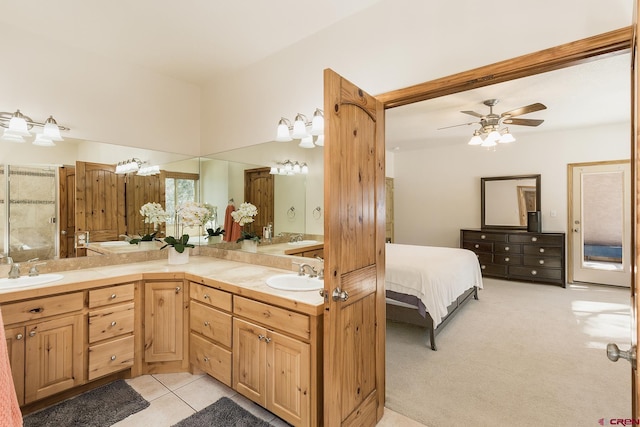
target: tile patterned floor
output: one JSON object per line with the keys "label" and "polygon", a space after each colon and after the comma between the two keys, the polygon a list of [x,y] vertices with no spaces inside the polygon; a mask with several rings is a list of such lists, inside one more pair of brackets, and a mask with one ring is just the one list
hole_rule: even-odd
{"label": "tile patterned floor", "polygon": [[[223,397],[228,397],[256,416],[267,421],[276,427],[285,427],[290,425],[274,415],[207,375],[193,375],[189,373],[177,373],[173,374],[162,374],[146,375],[127,380],[128,383],[150,403],[149,407],[115,424],[114,427],[138,427],[143,426],[168,427],[204,408]],[[378,426],[385,427],[423,427],[423,425],[385,408],[385,414]]]}

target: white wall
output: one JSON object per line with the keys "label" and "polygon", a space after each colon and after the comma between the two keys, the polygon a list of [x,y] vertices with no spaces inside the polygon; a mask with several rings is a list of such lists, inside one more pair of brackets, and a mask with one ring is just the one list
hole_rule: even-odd
{"label": "white wall", "polygon": [[[567,165],[571,163],[630,159],[630,134],[629,125],[625,123],[595,128],[586,128],[561,132],[544,132],[524,134],[514,143],[507,146],[500,146],[494,151],[468,146],[465,141],[430,149],[394,153],[395,186],[394,197],[395,239],[396,243],[458,247],[460,228],[480,228],[480,177],[534,174],[541,174],[541,193],[542,231],[567,232]],[[552,211],[556,213],[555,217],[550,216]]]}

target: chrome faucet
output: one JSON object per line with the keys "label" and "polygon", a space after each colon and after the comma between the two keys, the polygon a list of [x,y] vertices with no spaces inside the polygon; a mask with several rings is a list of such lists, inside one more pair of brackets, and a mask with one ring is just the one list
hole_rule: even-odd
{"label": "chrome faucet", "polygon": [[27,261],[28,263],[32,263],[28,273],[29,276],[38,276],[39,274],[38,266],[45,265],[47,264],[44,262],[38,263],[34,263],[34,262],[39,260],[39,258],[34,258]]}
{"label": "chrome faucet", "polygon": [[303,240],[303,238],[302,234],[298,234],[291,236],[290,241],[291,242],[298,242]]}
{"label": "chrome faucet", "polygon": [[11,257],[7,257],[7,261],[11,266],[11,268],[9,272],[7,277],[10,279],[16,279],[20,277],[20,264],[18,263],[13,262],[13,261]]}
{"label": "chrome faucet", "polygon": [[299,266],[298,275],[303,276],[305,273],[305,269],[311,270],[309,272],[309,277],[313,278],[318,276],[318,274],[314,267],[309,264],[305,263],[301,263]]}

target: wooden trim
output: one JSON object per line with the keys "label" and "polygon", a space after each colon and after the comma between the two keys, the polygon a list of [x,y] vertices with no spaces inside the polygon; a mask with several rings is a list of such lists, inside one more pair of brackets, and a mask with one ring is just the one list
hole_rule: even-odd
{"label": "wooden trim", "polygon": [[182,179],[199,180],[200,177],[199,174],[195,173],[179,172],[165,171],[165,178]]}
{"label": "wooden trim", "polygon": [[426,82],[377,95],[376,98],[382,101],[385,109],[392,108],[490,85],[559,69],[587,62],[607,56],[618,55],[631,48],[632,26],[605,33],[514,58]]}

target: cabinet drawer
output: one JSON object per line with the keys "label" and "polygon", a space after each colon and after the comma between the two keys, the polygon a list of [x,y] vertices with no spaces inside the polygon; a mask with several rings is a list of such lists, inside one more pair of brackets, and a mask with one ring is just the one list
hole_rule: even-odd
{"label": "cabinet drawer", "polygon": [[523,261],[522,255],[512,254],[495,254],[494,257],[494,263],[502,265],[522,265]]}
{"label": "cabinet drawer", "polygon": [[231,315],[220,311],[216,309],[194,301],[191,305],[190,316],[190,320],[191,330],[200,334],[227,347],[231,347],[232,324]]}
{"label": "cabinet drawer", "polygon": [[466,249],[471,250],[475,252],[492,252],[493,250],[493,243],[489,242],[476,242],[464,241],[463,244],[463,248]]}
{"label": "cabinet drawer", "polygon": [[135,287],[134,282],[122,285],[112,286],[105,288],[93,290],[89,291],[89,308],[99,307],[126,301],[132,301],[134,298],[134,291]]}
{"label": "cabinet drawer", "polygon": [[91,380],[115,372],[125,369],[132,366],[134,362],[134,338],[132,335],[101,344],[95,345],[89,347],[89,360],[88,379]]}
{"label": "cabinet drawer", "polygon": [[511,243],[532,243],[537,244],[556,245],[561,246],[564,242],[564,237],[560,235],[530,234],[524,233],[519,234],[510,234],[507,240]]}
{"label": "cabinet drawer", "polygon": [[66,294],[20,302],[3,305],[1,307],[4,324],[9,325],[15,323],[27,321],[60,314],[81,310],[84,304],[84,300],[82,292],[75,292],[77,293]]}
{"label": "cabinet drawer", "polygon": [[544,257],[528,256],[524,256],[524,265],[531,266],[541,266],[553,268],[558,268],[562,267],[562,260],[558,257]]}
{"label": "cabinet drawer", "polygon": [[309,339],[310,335],[310,323],[309,316],[255,301],[242,297],[234,296],[234,313],[262,324],[275,329],[293,334],[302,338]]}
{"label": "cabinet drawer", "polygon": [[232,358],[231,351],[222,348],[199,336],[192,333],[190,336],[190,363],[217,379],[226,385],[231,387]]}
{"label": "cabinet drawer", "polygon": [[481,264],[481,270],[483,275],[488,275],[500,277],[506,277],[507,273],[507,266],[503,265],[491,264]]}
{"label": "cabinet drawer", "polygon": [[493,255],[490,253],[477,253],[476,255],[478,259],[480,264],[489,264],[493,263]]}
{"label": "cabinet drawer", "polygon": [[522,250],[522,245],[518,244],[506,243],[495,243],[494,247],[496,253],[512,253],[521,254],[523,249]]}
{"label": "cabinet drawer", "polygon": [[497,233],[478,231],[463,231],[463,240],[476,240],[496,242],[507,242],[506,234],[502,233]]}
{"label": "cabinet drawer", "polygon": [[197,283],[192,282],[190,288],[190,297],[193,299],[205,304],[230,312],[232,308],[232,296],[230,293],[211,288]]}
{"label": "cabinet drawer", "polygon": [[544,246],[524,245],[524,254],[527,255],[549,256],[556,257],[560,257],[564,254],[561,247],[549,246]]}
{"label": "cabinet drawer", "polygon": [[134,324],[134,302],[122,305],[110,307],[97,310],[92,310],[89,314],[89,342],[91,343],[114,337],[120,335],[133,332]]}
{"label": "cabinet drawer", "polygon": [[562,269],[554,269],[542,267],[539,268],[535,267],[527,267],[524,266],[520,267],[510,267],[509,271],[512,277],[517,276],[526,280],[563,280],[562,273]]}

